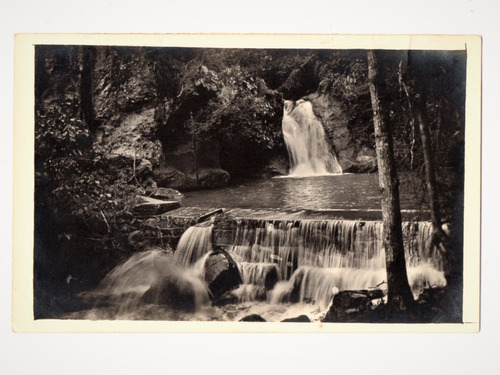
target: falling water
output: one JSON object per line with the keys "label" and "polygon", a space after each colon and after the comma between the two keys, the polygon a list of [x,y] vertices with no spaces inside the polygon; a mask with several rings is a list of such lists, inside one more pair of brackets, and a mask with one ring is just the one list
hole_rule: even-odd
{"label": "falling water", "polygon": [[288,150],[290,162],[290,176],[301,177],[337,173],[342,173],[342,170],[335,157],[330,151],[327,143],[325,139],[325,135],[322,123],[314,114],[310,101],[300,100],[296,102],[290,101],[285,101],[284,106],[284,112],[282,124],[284,139]]}
{"label": "falling water", "polygon": [[[169,301],[170,309],[177,310],[176,302],[194,304],[193,309],[198,310],[210,302],[208,287],[204,281],[204,264],[212,249],[212,222],[205,222],[188,228],[180,238],[175,254],[158,248],[136,253],[123,263],[114,268],[101,282],[96,290],[84,296],[96,305],[102,304],[109,305],[110,313],[116,318],[126,319],[130,318],[151,317],[151,313],[147,306],[151,304],[162,305]],[[93,318],[94,309],[88,313],[86,317]],[[98,313],[102,315],[102,310],[97,309]],[[173,315],[176,319],[180,317]]]}
{"label": "falling water", "polygon": [[[383,223],[375,221],[333,220],[273,220],[239,219],[230,244],[223,244],[237,263],[242,283],[237,289],[229,292],[229,305],[223,308],[211,306],[208,288],[204,280],[204,264],[212,249],[212,223],[204,223],[188,229],[180,239],[175,255],[157,248],[136,254],[110,272],[93,293],[94,303],[114,307],[93,309],[84,318],[148,319],[187,320],[197,319],[201,320],[214,319],[230,320],[239,318],[244,312],[257,311],[273,319],[292,311],[297,312],[300,306],[315,306],[315,314],[326,310],[332,299],[333,295],[343,290],[354,290],[386,287],[385,253],[383,243]],[[446,286],[441,255],[430,244],[432,225],[428,222],[404,222],[403,228],[406,264],[409,282],[415,297],[425,286]],[[164,291],[181,297],[188,295],[195,311],[177,310],[175,305],[165,303]]]}
{"label": "falling water", "polygon": [[185,266],[193,264],[205,254],[212,250],[212,230],[213,226],[211,222],[207,221],[188,228],[181,237],[177,246],[177,249],[175,253],[175,259],[181,264]]}
{"label": "falling water", "polygon": [[142,294],[154,283],[160,280],[168,274],[172,263],[172,254],[171,254],[159,248],[137,253],[133,255],[123,263],[114,268],[101,282],[99,287],[99,291],[104,294],[113,295],[120,295],[130,293]]}
{"label": "falling water", "polygon": [[244,284],[253,284],[258,285],[267,289],[272,289],[278,280],[278,268],[276,264],[268,263],[250,263],[244,262],[240,264],[240,272]]}
{"label": "falling water", "polygon": [[262,263],[242,262],[238,264],[240,273],[242,279],[242,283],[238,289],[232,292],[239,302],[244,302],[258,300],[265,300],[278,281],[279,279],[279,270],[276,264],[270,263]]}
{"label": "falling water", "polygon": [[[273,303],[284,301],[301,302],[313,300],[325,308],[331,300],[333,290],[349,290],[383,287],[386,279],[385,262],[385,253],[383,245],[383,226],[381,222],[373,221],[333,220],[268,221],[250,220],[240,220],[230,252],[241,262],[249,262],[255,264],[260,270],[264,270],[265,265],[274,265],[278,272],[278,282],[268,296],[269,301]],[[427,285],[440,286],[445,285],[441,256],[430,245],[432,226],[427,222],[404,222],[403,227],[406,260],[410,285],[415,296]],[[256,280],[248,281],[258,285]]]}
{"label": "falling water", "polygon": [[[158,299],[162,291],[161,285],[168,285],[173,294],[190,296],[194,305],[194,309],[198,309],[210,302],[208,289],[202,279],[204,256],[191,267],[185,267],[177,263],[172,253],[156,248],[133,254],[129,259],[115,267],[101,282],[96,290],[83,296],[97,307],[85,313],[85,318],[92,319],[106,319],[110,317],[117,319],[132,319],[145,318],[149,320],[152,316],[151,311],[143,297],[149,294],[151,300]],[[170,314],[177,313],[176,306],[170,305]]]}

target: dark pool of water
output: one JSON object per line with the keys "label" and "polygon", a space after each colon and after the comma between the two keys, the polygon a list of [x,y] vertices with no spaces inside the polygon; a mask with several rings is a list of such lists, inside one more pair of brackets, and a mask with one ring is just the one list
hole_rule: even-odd
{"label": "dark pool of water", "polygon": [[[380,196],[377,174],[344,174],[340,175],[332,175],[297,178],[284,177],[243,183],[223,188],[186,192],[182,204],[185,207],[195,206],[200,207],[206,207],[268,209],[299,210],[358,209],[380,209]],[[411,196],[401,193],[401,208],[414,208]]]}

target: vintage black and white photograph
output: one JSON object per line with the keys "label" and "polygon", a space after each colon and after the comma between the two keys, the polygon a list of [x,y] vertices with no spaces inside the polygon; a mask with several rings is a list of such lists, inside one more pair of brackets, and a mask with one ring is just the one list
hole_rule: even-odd
{"label": "vintage black and white photograph", "polygon": [[480,122],[466,122],[469,96],[469,38],[451,50],[443,36],[443,48],[407,48],[328,47],[294,47],[289,38],[284,47],[208,46],[39,43],[33,46],[34,85],[34,233],[32,255],[32,312],[34,321],[125,321],[302,323],[301,327],[349,323],[388,324],[464,323],[464,289],[478,287],[478,281],[464,278],[467,253],[479,258],[479,246],[464,246],[467,219],[465,207],[466,133],[480,134]]}

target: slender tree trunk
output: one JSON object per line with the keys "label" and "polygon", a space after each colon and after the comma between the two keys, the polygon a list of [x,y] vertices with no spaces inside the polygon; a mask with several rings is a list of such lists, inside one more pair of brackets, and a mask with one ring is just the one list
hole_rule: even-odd
{"label": "slender tree trunk", "polygon": [[[415,105],[412,106],[409,93],[404,82],[402,72],[401,59],[399,69],[399,80],[400,84],[404,90],[408,101],[408,105],[410,113],[410,121],[412,128],[412,142],[411,153],[413,166],[413,158],[414,130],[415,126],[413,118],[413,113],[415,114],[416,122],[418,125],[424,160],[426,184],[431,214],[431,219],[433,230],[431,245],[436,247],[442,252],[444,260],[444,269],[446,278],[452,271],[452,261],[449,256],[450,240],[448,236],[442,228],[442,222],[436,178],[435,167],[434,161],[432,155],[431,136],[427,120],[426,98],[425,89],[422,85],[420,80],[416,78],[416,88],[418,93],[415,97]],[[441,118],[439,112],[437,135],[439,141],[439,137]]]}
{"label": "slender tree trunk", "polygon": [[429,202],[433,229],[432,240],[432,245],[437,247],[442,253],[444,257],[444,265],[445,277],[450,274],[452,265],[450,263],[448,248],[449,248],[449,239],[442,227],[442,220],[436,178],[434,161],[432,155],[430,131],[427,120],[426,102],[424,94],[419,94],[416,98],[416,104],[415,108],[416,118],[419,128],[423,152],[426,178],[426,183]]}
{"label": "slender tree trunk", "polygon": [[416,101],[416,106],[415,110],[421,138],[425,169],[427,190],[431,212],[431,218],[434,228],[441,230],[441,216],[439,204],[439,200],[437,190],[437,186],[431,147],[430,133],[427,121],[427,116],[425,103],[425,99],[420,94]]}
{"label": "slender tree trunk", "polygon": [[462,317],[463,287],[463,259],[461,253],[463,244],[460,238],[461,234],[460,229],[455,235],[451,237],[446,234],[442,228],[442,221],[436,177],[435,164],[432,154],[431,142],[426,105],[425,88],[419,87],[420,94],[416,96],[415,112],[420,134],[424,159],[426,178],[426,183],[431,215],[431,219],[433,228],[431,246],[435,246],[441,253],[443,258],[443,267],[444,273],[447,283],[447,293],[444,298],[443,307],[448,314],[447,318],[454,320],[461,321]]}
{"label": "slender tree trunk", "polygon": [[382,195],[381,203],[384,229],[383,233],[385,252],[388,289],[388,313],[405,311],[414,305],[414,299],[408,281],[404,252],[399,194],[399,183],[395,164],[391,131],[389,124],[384,121],[378,91],[381,86],[381,80],[377,70],[377,59],[374,51],[367,51],[368,65],[368,74],[373,113],[380,190]]}

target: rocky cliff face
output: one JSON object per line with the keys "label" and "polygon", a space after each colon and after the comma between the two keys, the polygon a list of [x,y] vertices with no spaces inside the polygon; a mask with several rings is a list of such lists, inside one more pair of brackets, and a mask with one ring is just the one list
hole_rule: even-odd
{"label": "rocky cliff face", "polygon": [[[39,55],[37,64],[44,69],[37,86],[37,103],[54,107],[53,116],[60,116],[62,112],[78,120],[81,125],[80,139],[86,138],[112,168],[131,168],[134,177],[143,188],[160,186],[187,189],[208,188],[227,185],[231,179],[286,173],[286,154],[281,133],[282,99],[303,97],[311,101],[314,111],[324,124],[327,140],[345,172],[372,172],[376,167],[374,145],[356,133],[371,126],[371,117],[358,102],[370,105],[363,95],[362,81],[351,68],[339,74],[329,60],[316,57],[284,57],[259,68],[257,60],[243,70],[241,61],[219,66],[215,64],[220,57],[235,58],[213,51],[211,68],[203,65],[206,52],[201,53],[199,62],[195,53],[175,50],[164,53],[154,49],[98,46],[45,48]],[[298,59],[299,67],[290,71],[287,79],[279,87],[277,77],[285,78],[284,68],[291,66],[292,59]],[[346,97],[350,83],[353,88],[350,97]],[[338,85],[347,89],[339,93]],[[255,74],[263,74],[267,81]]]}
{"label": "rocky cliff face", "polygon": [[338,161],[344,172],[372,172],[377,168],[373,134],[372,112],[366,74],[367,68],[363,52],[357,51],[321,51],[309,58],[291,73],[289,77],[281,87],[285,98],[296,100],[300,98],[310,101],[315,114],[323,123],[327,140]]}
{"label": "rocky cliff face", "polygon": [[91,141],[95,150],[102,154],[105,162],[111,167],[121,168],[125,167],[132,168],[137,180],[143,187],[156,186],[174,187],[181,189],[207,188],[226,185],[230,179],[229,173],[221,169],[217,142],[208,140],[195,140],[187,131],[185,124],[191,111],[199,109],[205,99],[197,92],[186,92],[177,102],[159,89],[158,75],[155,69],[155,59],[144,50],[113,47],[60,47],[42,49],[38,54],[38,64],[37,105],[44,108],[44,116],[53,116],[53,122],[61,121],[62,116],[79,120],[83,132]]}
{"label": "rocky cliff face", "polygon": [[94,63],[92,67],[92,100],[95,128],[95,144],[103,149],[107,159],[111,164],[115,160],[122,160],[135,168],[138,175],[142,177],[152,173],[153,169],[159,166],[162,153],[162,146],[156,136],[157,124],[155,120],[156,102],[154,75],[150,63],[145,59],[144,52],[130,54],[123,50],[102,47],[94,50]]}
{"label": "rocky cliff face", "polygon": [[374,148],[370,146],[361,144],[354,136],[352,130],[353,124],[348,111],[343,105],[343,103],[332,95],[315,93],[306,97],[306,99],[311,101],[315,114],[323,123],[327,140],[336,156],[338,161],[344,172],[372,172],[376,170],[377,166],[376,154]]}
{"label": "rocky cliff face", "polygon": [[92,72],[94,120],[98,125],[96,129],[96,144],[103,148],[110,163],[115,159],[126,160],[129,164],[135,166],[138,177],[150,184],[181,189],[207,188],[226,185],[229,181],[229,174],[221,169],[217,149],[212,143],[207,151],[207,144],[197,144],[185,130],[183,122],[187,119],[179,116],[180,108],[174,108],[173,100],[159,92],[154,60],[143,50],[136,50],[132,53],[127,49],[119,49],[108,47],[99,47],[95,53],[95,64]]}

